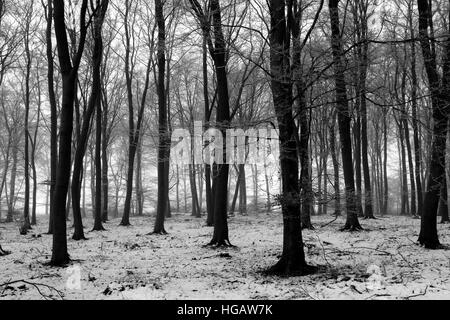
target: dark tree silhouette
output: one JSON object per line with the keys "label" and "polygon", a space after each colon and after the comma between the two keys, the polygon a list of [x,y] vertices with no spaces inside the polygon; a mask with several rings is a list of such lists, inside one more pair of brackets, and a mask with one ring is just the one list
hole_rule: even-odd
{"label": "dark tree silhouette", "polygon": [[58,53],[63,85],[59,138],[59,158],[57,169],[55,191],[53,197],[53,248],[52,252],[51,265],[58,266],[67,264],[70,260],[67,250],[66,225],[66,201],[70,178],[73,119],[76,80],[79,67],[84,48],[88,25],[86,20],[87,4],[87,0],[82,1],[80,12],[80,36],[74,60],[71,59],[66,29],[65,18],[65,9],[63,0],[54,0],[54,22]]}
{"label": "dark tree silhouette", "polygon": [[[217,85],[217,95],[216,126],[221,131],[224,137],[227,129],[230,123],[230,112],[229,97],[227,75],[226,44],[222,28],[221,6],[218,0],[211,0],[209,9],[211,11],[206,14],[200,5],[197,0],[190,0],[191,5],[200,23],[202,29],[207,38],[208,47],[214,63]],[[230,246],[228,231],[227,213],[228,201],[227,197],[228,187],[229,165],[225,163],[213,165],[213,172],[214,180],[212,188],[213,197],[214,227],[213,237],[209,245],[219,246]],[[224,140],[223,155],[224,163],[226,158],[225,138]],[[209,18],[210,14],[212,17],[212,30]],[[213,44],[212,37],[215,39]]]}
{"label": "dark tree silhouette", "polygon": [[450,62],[450,37],[447,37],[444,50],[444,56],[442,60],[442,77],[439,73],[437,66],[436,52],[433,47],[433,42],[427,29],[433,30],[429,22],[432,21],[431,10],[431,2],[424,0],[418,0],[419,22],[419,36],[426,72],[428,79],[428,84],[432,102],[433,125],[431,153],[429,164],[429,170],[424,200],[419,239],[419,243],[430,249],[437,249],[440,245],[437,230],[437,213],[440,195],[440,191],[443,185],[445,174],[445,156],[449,106]]}
{"label": "dark tree silhouette", "polygon": [[169,181],[168,172],[170,145],[170,139],[168,129],[167,108],[165,86],[165,81],[166,53],[165,48],[166,38],[164,14],[164,5],[162,0],[155,0],[155,13],[158,29],[157,61],[158,69],[157,92],[158,97],[159,123],[159,136],[158,159],[158,186],[157,213],[153,233],[156,234],[166,234],[164,226],[164,220],[169,203],[168,202],[168,187]]}
{"label": "dark tree silhouette", "polygon": [[[271,20],[270,39],[270,63],[272,96],[279,128],[279,142],[282,186],[281,205],[283,217],[283,249],[281,259],[267,271],[270,273],[288,275],[303,275],[311,273],[315,269],[306,264],[303,245],[300,216],[301,208],[300,204],[298,175],[299,171],[299,164],[297,148],[297,134],[292,111],[292,89],[290,61],[290,36],[288,30],[288,22],[285,13],[286,5],[284,0],[270,0],[269,7]],[[293,8],[288,6],[288,12]]]}
{"label": "dark tree silhouette", "polygon": [[350,128],[351,116],[348,104],[347,92],[345,78],[345,69],[342,61],[343,57],[342,43],[339,20],[338,0],[329,0],[329,9],[331,28],[332,33],[331,38],[331,43],[333,54],[335,86],[336,86],[336,104],[338,116],[339,133],[340,135],[342,160],[344,175],[346,203],[347,217],[343,230],[357,231],[362,229],[358,220],[358,213],[356,197],[352,156],[352,145]]}

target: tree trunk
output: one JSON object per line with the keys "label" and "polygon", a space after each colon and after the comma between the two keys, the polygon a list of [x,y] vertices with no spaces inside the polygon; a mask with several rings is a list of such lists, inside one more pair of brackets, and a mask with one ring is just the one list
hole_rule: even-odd
{"label": "tree trunk", "polygon": [[[37,139],[39,128],[40,123],[41,107],[41,85],[38,78],[37,89],[38,96],[37,98],[38,102],[37,103],[37,115],[36,126],[34,131],[34,135],[32,143],[31,157],[31,161],[33,176],[33,181],[32,202],[31,225],[37,225],[36,211],[37,203],[37,181],[36,158],[36,153]],[[46,205],[46,211],[47,209],[47,203]]]}
{"label": "tree trunk", "polygon": [[240,179],[239,188],[240,188],[239,193],[239,212],[242,216],[243,215],[247,214],[247,198],[246,189],[247,191],[246,181],[245,166],[244,164],[240,164],[238,168],[239,168],[239,175]]}
{"label": "tree trunk", "polygon": [[[141,99],[140,107],[138,113],[136,128],[135,129],[134,116],[133,95],[132,72],[131,65],[134,64],[130,61],[131,57],[131,44],[128,21],[129,12],[131,8],[129,0],[125,0],[125,9],[124,30],[126,42],[125,55],[125,72],[127,92],[128,111],[129,123],[129,139],[128,164],[126,191],[123,215],[120,225],[123,226],[129,226],[130,224],[129,218],[130,214],[132,196],[133,182],[134,160],[136,155],[137,147],[141,134],[140,132],[146,103],[146,98],[149,85],[149,76],[152,58],[151,53],[147,63],[147,67],[144,88]],[[167,198],[163,201],[166,202]]]}
{"label": "tree trunk", "polygon": [[274,106],[279,128],[279,145],[282,187],[281,203],[283,218],[283,249],[281,259],[267,272],[278,274],[290,275],[294,274],[301,275],[313,272],[313,268],[306,264],[303,244],[300,218],[301,214],[298,179],[299,175],[299,164],[297,148],[303,146],[297,146],[295,123],[292,114],[292,86],[289,80],[291,74],[289,54],[290,50],[290,44],[285,13],[285,1],[270,0],[269,9],[271,18],[270,49],[271,86]]}
{"label": "tree trunk", "polygon": [[339,168],[339,164],[338,157],[336,149],[336,137],[335,133],[336,113],[337,112],[333,111],[330,128],[330,150],[333,164],[334,180],[334,203],[335,209],[334,214],[336,217],[341,215],[340,208],[340,189]]}
{"label": "tree trunk", "polygon": [[58,125],[57,116],[57,107],[54,86],[54,62],[53,57],[52,34],[51,30],[52,28],[53,7],[52,6],[53,0],[47,0],[47,12],[46,17],[47,21],[46,32],[46,45],[47,67],[47,74],[48,94],[50,106],[50,212],[48,234],[53,234],[53,222],[54,214],[53,210],[56,175],[58,156],[57,126]]}
{"label": "tree trunk", "polygon": [[169,160],[169,155],[170,139],[168,136],[168,116],[166,99],[165,84],[165,70],[166,64],[165,49],[166,37],[164,16],[163,7],[164,5],[161,0],[155,0],[155,14],[158,27],[158,47],[157,51],[158,69],[158,74],[157,89],[158,101],[159,119],[158,123],[159,127],[158,165],[158,189],[157,212],[153,233],[158,234],[166,234],[164,226],[164,220],[167,208],[168,190],[168,171],[166,167]]}
{"label": "tree trunk", "polygon": [[[265,183],[266,188],[267,204],[266,203],[267,212],[270,212],[272,208],[271,199],[270,189],[269,182],[269,178],[267,170],[268,164],[266,163],[264,163],[264,167]],[[265,159],[266,161],[266,158]]]}
{"label": "tree trunk", "polygon": [[387,214],[388,212],[389,190],[387,170],[387,166],[388,158],[387,159],[388,151],[388,140],[387,135],[388,137],[388,130],[387,113],[385,110],[383,113],[384,132],[383,133],[383,150],[384,154],[383,159],[383,179],[384,183],[383,190],[383,214]]}
{"label": "tree trunk", "polygon": [[[15,192],[16,176],[17,172],[18,150],[17,141],[15,141],[12,146],[12,164],[10,178],[10,186],[9,190],[10,190],[8,205],[8,209],[6,222],[13,222],[13,217],[15,209],[15,196],[16,198]],[[17,137],[13,138],[17,140]]]}
{"label": "tree trunk", "polygon": [[176,168],[176,210],[178,214],[180,211],[180,192],[179,187],[180,181],[179,170],[179,166],[177,163]]}
{"label": "tree trunk", "polygon": [[409,215],[408,193],[409,195],[408,188],[407,170],[406,163],[406,157],[404,137],[403,120],[400,120],[398,125],[399,139],[400,158],[401,168],[401,182],[402,180],[401,187],[401,215]]}
{"label": "tree trunk", "polygon": [[444,178],[443,186],[442,187],[440,191],[440,199],[438,212],[441,217],[441,223],[446,223],[450,222],[448,207],[448,202],[447,187],[446,178]]}
{"label": "tree trunk", "polygon": [[343,230],[347,230],[354,231],[362,229],[358,220],[358,203],[355,194],[355,188],[353,168],[351,138],[350,128],[351,116],[348,104],[346,84],[345,81],[345,69],[342,62],[342,52],[341,35],[339,25],[339,21],[338,0],[329,0],[329,9],[332,34],[331,42],[335,67],[335,74],[334,72],[336,91],[336,100],[338,116],[339,131],[341,142],[341,150],[346,196],[347,219]]}
{"label": "tree trunk", "polygon": [[237,173],[236,178],[235,190],[233,194],[233,198],[231,204],[230,209],[228,214],[230,215],[234,215],[235,208],[237,200],[239,194],[241,179],[239,169],[235,165],[236,173]]}
{"label": "tree trunk", "polygon": [[[419,124],[418,114],[417,93],[418,83],[416,67],[416,43],[411,41],[411,89],[412,111],[412,121],[413,133],[414,147],[415,169],[415,178],[417,194],[417,211],[412,213],[417,216],[421,216],[423,209],[423,200],[421,178],[421,148],[418,129]],[[410,33],[410,37],[413,39],[415,36],[414,32],[413,17],[413,10],[411,5],[408,9],[408,13]]]}
{"label": "tree trunk", "polygon": [[55,31],[63,85],[62,102],[60,119],[59,150],[59,160],[56,175],[56,182],[53,200],[54,200],[53,209],[54,216],[53,223],[53,246],[51,264],[55,266],[59,266],[67,264],[70,260],[67,250],[66,225],[66,201],[70,177],[72,136],[73,126],[73,117],[75,94],[75,87],[78,69],[83,51],[86,37],[86,26],[84,21],[87,9],[87,0],[82,0],[80,17],[82,21],[81,25],[78,51],[72,67],[66,32],[64,0],[54,0],[54,15]]}
{"label": "tree trunk", "polygon": [[109,220],[108,213],[109,186],[108,175],[108,135],[107,131],[108,115],[108,107],[107,100],[104,98],[103,109],[102,136],[102,192],[103,196],[102,207],[102,222],[106,222]]}
{"label": "tree trunk", "polygon": [[[361,99],[357,98],[357,102],[356,109],[357,118],[355,123],[353,127],[353,133],[355,145],[354,148],[355,175],[356,193],[356,200],[358,212],[358,217],[364,217],[364,212],[362,206],[362,178],[361,155],[361,115],[360,100]],[[359,83],[357,86],[359,87]]]}
{"label": "tree trunk", "polygon": [[448,106],[449,102],[448,89],[448,84],[450,80],[450,38],[446,42],[443,63],[443,74],[441,83],[437,68],[435,51],[428,35],[428,27],[433,30],[429,17],[431,17],[431,7],[426,0],[418,0],[419,20],[419,37],[422,49],[424,59],[424,63],[428,78],[429,89],[431,93],[433,114],[433,139],[431,147],[431,156],[429,162],[429,172],[427,182],[427,186],[424,201],[420,233],[418,241],[427,248],[431,249],[435,249],[440,246],[437,231],[437,211],[439,199],[439,194],[443,184],[445,175],[445,162],[446,140],[448,120]]}
{"label": "tree trunk", "polygon": [[102,31],[102,27],[109,1],[110,0],[103,0],[100,5],[99,1],[97,4],[101,6],[97,11],[94,17],[93,27],[94,29],[93,35],[94,39],[94,49],[93,60],[94,64],[92,92],[95,93],[96,117],[95,164],[95,179],[96,177],[95,186],[96,190],[95,195],[95,215],[93,231],[101,231],[105,230],[102,224],[102,213],[103,209],[102,204],[102,172],[102,159],[101,155],[102,149],[102,130],[103,132],[102,117],[101,90],[101,71],[103,48]]}
{"label": "tree trunk", "polygon": [[136,166],[135,187],[135,197],[137,213],[138,217],[143,215],[143,196],[142,175],[142,139],[139,139],[139,144],[137,149],[136,158]]}
{"label": "tree trunk", "polygon": [[191,216],[197,217],[197,218],[201,217],[201,215],[199,205],[196,182],[195,176],[196,176],[195,172],[195,168],[193,164],[189,165],[189,175],[191,191],[192,202],[191,206],[192,208],[192,212]]}
{"label": "tree trunk", "polygon": [[[29,141],[30,137],[29,130],[29,123],[30,97],[30,87],[31,59],[31,55],[29,47],[29,30],[31,21],[31,16],[28,16],[24,18],[26,19],[25,26],[26,30],[24,39],[25,43],[26,68],[25,81],[25,134],[24,141],[25,139],[24,154],[24,177],[25,183],[24,206],[24,223],[21,228],[21,234],[27,234],[27,231],[31,229],[30,218],[29,206],[30,198],[30,176],[29,171],[30,167],[29,154]],[[31,12],[27,14],[31,15]]]}
{"label": "tree trunk", "polygon": [[258,212],[258,186],[258,169],[257,164],[254,164],[252,167],[253,181],[253,190],[254,202],[255,212]]}

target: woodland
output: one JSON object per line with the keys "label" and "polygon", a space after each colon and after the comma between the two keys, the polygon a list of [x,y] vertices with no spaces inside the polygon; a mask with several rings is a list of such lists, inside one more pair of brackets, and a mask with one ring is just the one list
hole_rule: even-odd
{"label": "woodland", "polygon": [[[0,0],[0,299],[433,299],[450,299],[450,225],[447,182],[450,178],[450,1],[433,0]],[[197,123],[203,132],[235,130],[243,136],[220,140],[203,135],[198,148],[203,151],[216,144],[214,157],[238,157],[226,143],[242,144],[242,162],[177,161],[179,143],[199,135]],[[268,128],[272,135],[252,138],[249,133]],[[193,142],[184,156],[197,160]],[[248,150],[257,150],[261,161],[252,161]],[[185,137],[173,138],[178,129],[184,129]]]}

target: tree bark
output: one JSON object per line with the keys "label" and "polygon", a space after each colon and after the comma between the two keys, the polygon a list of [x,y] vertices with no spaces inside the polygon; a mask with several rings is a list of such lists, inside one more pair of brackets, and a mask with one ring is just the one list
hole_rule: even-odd
{"label": "tree bark", "polygon": [[419,37],[426,71],[428,78],[428,84],[431,95],[433,115],[433,138],[431,148],[431,156],[429,162],[429,172],[424,200],[419,239],[419,243],[430,249],[437,249],[440,245],[437,232],[437,212],[439,200],[439,194],[443,184],[445,175],[445,157],[449,102],[448,89],[448,84],[450,80],[450,37],[446,42],[443,63],[443,73],[441,81],[437,68],[435,51],[429,37],[428,28],[433,32],[432,24],[430,24],[431,16],[431,5],[425,0],[418,0],[419,20]]}
{"label": "tree bark", "polygon": [[166,36],[164,16],[164,3],[160,0],[155,0],[155,14],[158,27],[158,36],[157,57],[158,73],[157,88],[158,102],[159,118],[158,123],[159,127],[158,164],[158,187],[157,210],[153,234],[166,234],[164,226],[164,220],[167,208],[168,190],[168,170],[166,170],[167,163],[169,162],[170,143],[170,139],[168,131],[167,106],[166,100],[165,83],[166,53],[165,49],[166,41]]}
{"label": "tree bark", "polygon": [[25,84],[25,133],[24,142],[25,140],[24,149],[24,177],[25,183],[24,206],[24,222],[21,228],[21,234],[27,234],[27,231],[31,229],[30,216],[30,211],[29,213],[30,205],[30,176],[29,171],[30,167],[29,150],[29,141],[30,137],[29,128],[30,95],[30,82],[31,66],[32,60],[29,46],[30,26],[32,17],[33,5],[32,1],[29,9],[28,7],[25,25],[25,31],[24,40],[26,61]]}
{"label": "tree bark", "polygon": [[53,207],[54,216],[53,223],[53,246],[51,264],[55,266],[59,266],[67,264],[70,260],[67,250],[66,225],[66,200],[70,177],[72,136],[73,126],[73,114],[75,94],[75,86],[78,69],[83,51],[86,37],[86,24],[85,19],[87,8],[87,0],[82,1],[80,14],[81,22],[79,45],[77,51],[77,53],[72,65],[66,31],[64,0],[54,0],[54,17],[55,31],[63,85],[59,142],[59,160],[56,175],[56,182],[53,200],[54,200]]}
{"label": "tree bark", "polygon": [[341,142],[341,152],[344,175],[347,216],[346,222],[343,230],[357,231],[362,229],[358,220],[358,206],[356,198],[352,156],[352,146],[350,128],[351,117],[348,104],[346,84],[344,75],[345,71],[342,60],[343,55],[342,50],[341,36],[339,24],[339,19],[338,0],[329,0],[329,9],[332,34],[331,42],[335,72],[334,74],[336,90],[336,101],[338,116],[339,131]]}
{"label": "tree bark", "polygon": [[291,74],[289,57],[290,47],[289,35],[285,13],[285,0],[269,0],[269,10],[271,18],[270,45],[270,62],[272,95],[279,128],[279,139],[281,174],[282,186],[281,205],[283,217],[283,249],[281,259],[267,271],[271,273],[289,275],[302,275],[311,273],[315,270],[306,264],[304,253],[300,218],[301,214],[299,191],[299,163],[297,147],[303,147],[297,145],[295,122],[292,113],[292,85],[290,79]]}
{"label": "tree bark", "polygon": [[54,214],[53,210],[56,175],[58,156],[57,126],[57,107],[54,86],[54,63],[53,54],[52,37],[53,5],[52,7],[53,0],[47,0],[47,12],[46,17],[47,21],[46,32],[46,45],[47,67],[47,74],[48,94],[50,106],[50,212],[48,234],[53,234],[53,224]]}
{"label": "tree bark", "polygon": [[[417,216],[422,216],[423,206],[423,197],[422,193],[421,172],[421,146],[419,136],[419,121],[417,111],[418,111],[417,96],[418,83],[416,67],[416,43],[411,41],[411,89],[412,111],[412,120],[413,134],[414,148],[415,170],[415,177],[417,196],[417,211],[412,213]],[[413,39],[415,36],[413,21],[413,14],[412,1],[408,8],[408,14],[410,33],[410,37]]]}
{"label": "tree bark", "polygon": [[330,150],[333,164],[334,182],[334,203],[335,209],[334,214],[336,217],[341,215],[340,208],[340,190],[339,167],[339,162],[337,153],[336,148],[336,138],[335,129],[336,117],[336,113],[337,112],[333,111],[330,128]]}

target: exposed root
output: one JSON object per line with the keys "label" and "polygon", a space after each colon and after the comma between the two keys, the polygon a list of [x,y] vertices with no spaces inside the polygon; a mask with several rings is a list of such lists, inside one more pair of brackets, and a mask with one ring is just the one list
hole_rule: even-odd
{"label": "exposed root", "polygon": [[3,250],[1,246],[0,247],[0,256],[5,256],[10,254],[12,252],[4,250]]}
{"label": "exposed root", "polygon": [[73,240],[78,241],[84,240],[88,240],[84,235],[82,236],[74,234],[72,237]]}
{"label": "exposed root", "polygon": [[426,249],[436,250],[439,249],[443,249],[446,248],[442,245],[440,243],[437,239],[436,241],[424,240],[419,238],[418,243]]}
{"label": "exposed root", "polygon": [[227,247],[231,248],[236,246],[232,245],[228,239],[220,240],[221,241],[217,240],[213,239],[212,241],[205,245],[205,247],[220,248]]}
{"label": "exposed root", "polygon": [[169,233],[164,229],[160,230],[155,230],[152,232],[147,235],[166,235]]}
{"label": "exposed root", "polygon": [[273,266],[263,272],[264,275],[272,275],[288,277],[293,276],[303,276],[313,274],[317,272],[319,268],[315,266],[311,266],[305,263],[297,264],[292,263],[286,259],[282,258]]}
{"label": "exposed root", "polygon": [[128,227],[132,225],[128,222],[122,222],[118,225],[121,226]]}
{"label": "exposed root", "polygon": [[364,230],[359,224],[355,225],[351,224],[347,224],[342,228],[339,230],[342,231],[356,232]]}
{"label": "exposed root", "polygon": [[368,216],[366,217],[365,215],[364,219],[367,220],[376,220],[378,219],[374,216]]}
{"label": "exposed root", "polygon": [[67,266],[71,261],[70,257],[67,253],[66,257],[60,261],[54,261],[53,259],[49,262],[44,265],[46,265],[52,267],[67,267]]}
{"label": "exposed root", "polygon": [[94,227],[91,231],[91,232],[98,231],[102,232],[104,231],[108,231],[102,226],[100,227],[96,227],[98,228]]}

